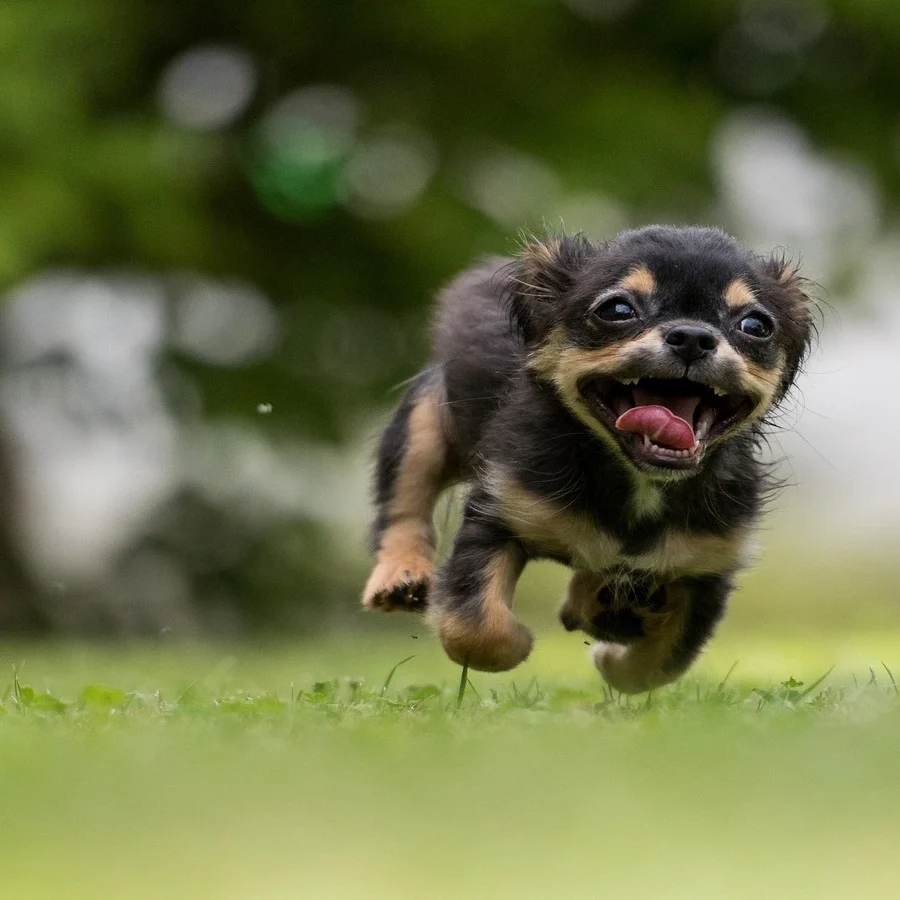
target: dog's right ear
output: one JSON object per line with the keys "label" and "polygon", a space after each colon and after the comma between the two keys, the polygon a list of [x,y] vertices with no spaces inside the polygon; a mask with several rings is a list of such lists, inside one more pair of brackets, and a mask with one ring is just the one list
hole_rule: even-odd
{"label": "dog's right ear", "polygon": [[550,331],[559,311],[561,299],[586,261],[596,250],[582,234],[573,236],[549,237],[541,239],[531,239],[526,242],[518,258],[505,272],[508,282],[507,293],[511,322],[527,343],[537,342]]}

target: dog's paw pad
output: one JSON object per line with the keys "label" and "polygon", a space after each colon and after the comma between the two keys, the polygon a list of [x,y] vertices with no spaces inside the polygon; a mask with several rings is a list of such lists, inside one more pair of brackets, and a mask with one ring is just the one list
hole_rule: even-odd
{"label": "dog's paw pad", "polygon": [[567,607],[563,607],[559,613],[559,619],[565,630],[570,632],[583,629],[583,623],[581,618],[573,611]]}
{"label": "dog's paw pad", "polygon": [[398,565],[389,560],[379,563],[373,572],[364,590],[362,602],[364,607],[384,611],[402,610],[419,611],[425,608],[433,574],[433,567],[430,561],[425,559],[419,559],[414,561],[407,561]]}

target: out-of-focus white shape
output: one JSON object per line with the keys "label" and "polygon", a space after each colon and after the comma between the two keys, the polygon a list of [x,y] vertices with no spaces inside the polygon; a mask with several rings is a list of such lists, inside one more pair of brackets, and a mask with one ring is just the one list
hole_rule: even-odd
{"label": "out-of-focus white shape", "polygon": [[435,172],[437,156],[433,141],[424,133],[406,128],[387,131],[362,142],[347,163],[345,171],[345,202],[355,212],[363,216],[384,217],[398,215],[415,202],[427,187]]}
{"label": "out-of-focus white shape", "polygon": [[364,534],[369,515],[368,489],[371,441],[360,440],[342,450],[327,446],[280,441],[247,429],[239,423],[219,422],[202,426],[186,435],[190,451],[186,456],[185,481],[203,495],[226,507],[239,507],[244,521],[268,521],[274,516],[289,519],[301,516],[340,527],[346,536],[348,530],[360,537]]}
{"label": "out-of-focus white shape", "polygon": [[259,403],[256,408],[257,413],[263,415],[267,415],[272,413],[273,407],[271,403]]}
{"label": "out-of-focus white shape", "polygon": [[863,279],[854,292],[862,302],[855,304],[841,303],[841,316],[826,314],[819,352],[809,361],[807,374],[801,376],[796,416],[790,416],[785,424],[798,423],[778,437],[778,443],[787,455],[798,488],[790,494],[790,507],[815,525],[815,535],[851,542],[888,543],[900,537],[900,471],[897,466],[897,448],[900,444],[900,417],[897,413],[900,378],[900,235],[896,234],[879,244],[866,259]]}
{"label": "out-of-focus white shape", "polygon": [[89,582],[99,577],[154,507],[168,495],[177,477],[177,437],[175,424],[157,382],[157,359],[165,333],[164,297],[158,282],[136,278],[100,279],[71,274],[56,274],[37,277],[11,294],[4,306],[2,336],[7,367],[0,381],[0,403],[19,467],[20,508],[16,510],[23,551],[44,578],[62,577],[66,582]]}
{"label": "out-of-focus white shape", "polygon": [[827,281],[842,265],[865,250],[872,240],[879,222],[878,192],[868,171],[816,151],[798,127],[762,109],[744,109],[725,119],[713,138],[713,158],[725,207],[723,219],[733,222],[739,234],[752,245],[765,249],[783,245],[790,251],[802,251],[805,269],[820,281]]}
{"label": "out-of-focus white shape", "polygon": [[205,362],[226,366],[244,365],[267,356],[273,349],[278,336],[278,320],[275,310],[264,295],[249,284],[237,282],[215,282],[193,277],[188,282],[176,306],[173,346]]}
{"label": "out-of-focus white shape", "polygon": [[166,66],[160,79],[158,91],[159,102],[166,116],[180,125],[199,130],[211,130],[224,127],[236,120],[245,111],[253,96],[257,81],[256,68],[250,55],[238,47],[217,45],[197,47],[178,55]]}
{"label": "out-of-focus white shape", "polygon": [[557,219],[567,233],[582,232],[591,240],[599,241],[608,240],[626,227],[628,223],[628,217],[624,208],[610,197],[594,192],[585,191],[566,196],[555,206],[556,216],[548,215],[548,225],[554,226]]}
{"label": "out-of-focus white shape", "polygon": [[637,6],[640,0],[566,0],[567,5],[573,12],[581,17],[590,21],[606,22],[621,18]]}
{"label": "out-of-focus white shape", "polygon": [[493,219],[505,224],[521,226],[525,222],[540,220],[558,200],[561,191],[558,177],[547,165],[530,156],[512,151],[499,149],[472,160],[467,169],[464,189],[471,204]]}
{"label": "out-of-focus white shape", "polygon": [[[361,110],[356,97],[347,88],[334,84],[318,84],[294,90],[279,100],[265,115],[260,126],[263,139],[271,151],[286,157],[298,152],[303,153],[303,163],[323,162],[348,152],[355,142]],[[318,159],[310,158],[313,153],[318,154]]]}

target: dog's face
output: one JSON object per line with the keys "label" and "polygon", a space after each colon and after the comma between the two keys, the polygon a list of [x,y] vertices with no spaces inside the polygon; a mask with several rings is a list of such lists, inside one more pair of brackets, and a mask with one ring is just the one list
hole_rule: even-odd
{"label": "dog's face", "polygon": [[811,340],[810,302],[794,269],[781,258],[757,258],[720,231],[711,229],[654,227],[624,234],[599,249],[578,238],[554,238],[528,245],[511,276],[510,309],[529,349],[529,368],[541,381],[551,384],[567,407],[633,466],[651,476],[670,479],[699,471],[710,448],[730,439],[766,415],[789,390]]}

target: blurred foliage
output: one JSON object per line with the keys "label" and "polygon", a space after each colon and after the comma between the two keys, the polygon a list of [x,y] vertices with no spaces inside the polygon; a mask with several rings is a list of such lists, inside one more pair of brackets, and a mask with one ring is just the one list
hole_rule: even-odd
{"label": "blurred foliage", "polygon": [[[689,4],[651,0],[523,0],[351,3],[332,0],[177,2],[170,0],[17,0],[0,8],[0,288],[9,288],[54,265],[106,272],[126,268],[166,275],[188,272],[260,288],[279,311],[280,341],[272,353],[247,365],[209,365],[174,347],[160,372],[209,418],[246,420],[287,438],[338,443],[358,436],[394,385],[413,374],[426,357],[427,298],[454,272],[480,254],[513,252],[519,228],[585,225],[595,238],[624,225],[662,219],[722,222],[710,149],[716,130],[733,109],[762,104],[800,126],[820,149],[871,172],[888,208],[900,197],[900,126],[895,95],[900,79],[900,6],[892,0],[698,0]],[[137,577],[157,561],[178,558],[200,607],[216,622],[222,599],[236,597],[249,622],[271,622],[301,594],[319,609],[349,603],[362,573],[341,562],[333,530],[313,519],[258,528],[187,493],[171,499],[124,559],[123,604],[139,582],[151,603],[156,584]],[[233,115],[173,111],[172,86],[204,49],[231,54],[219,82],[251,72],[245,102],[236,102]],[[182,103],[203,101],[181,82]],[[230,558],[217,556],[221,546],[239,547]]]}
{"label": "blurred foliage", "polygon": [[[247,409],[262,396],[279,406],[279,424],[319,438],[340,439],[359,425],[359,416],[394,383],[412,373],[424,355],[425,297],[475,254],[511,251],[516,226],[540,227],[540,213],[516,224],[492,221],[466,200],[467,158],[500,145],[539,160],[558,175],[566,191],[593,191],[621,202],[634,223],[650,217],[706,218],[715,193],[707,149],[714,125],[735,104],[763,102],[784,111],[821,145],[870,166],[889,197],[899,193],[896,86],[900,81],[900,8],[889,0],[699,1],[691,4],[626,0],[515,0],[360,4],[330,0],[225,2],[19,0],[0,9],[0,283],[10,285],[49,265],[136,266],[161,271],[192,269],[261,285],[283,312],[287,335],[274,359],[250,372],[218,372],[205,380],[208,409]],[[341,86],[358,105],[361,138],[395,126],[413,127],[432,141],[438,168],[424,195],[392,216],[367,217],[339,202],[345,157],[315,159],[315,146],[281,160],[261,149],[260,122],[274,103],[294,89],[322,84]],[[180,52],[207,43],[241,48],[255,60],[258,81],[252,104],[228,127],[191,130],[163,117],[158,100],[160,73]]]}

